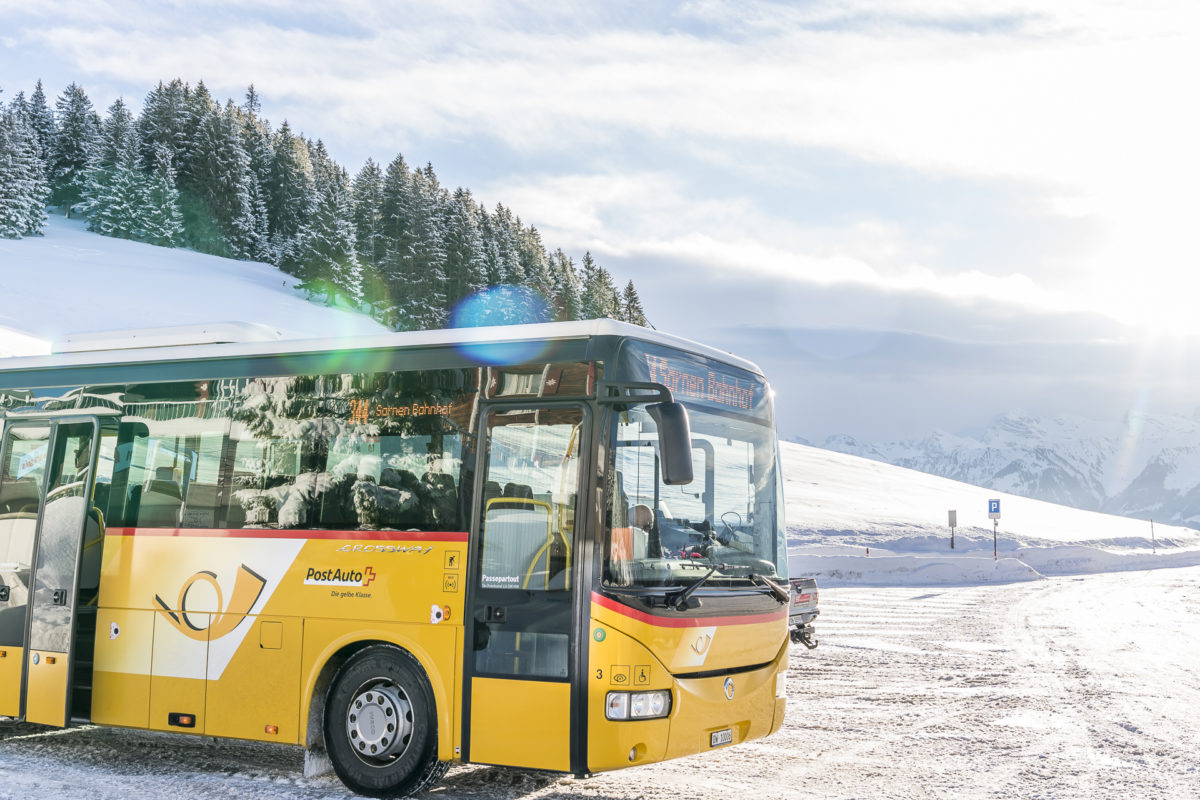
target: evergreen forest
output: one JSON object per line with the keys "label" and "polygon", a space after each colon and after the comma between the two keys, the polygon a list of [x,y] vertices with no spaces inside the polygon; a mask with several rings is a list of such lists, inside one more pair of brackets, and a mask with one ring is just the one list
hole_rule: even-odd
{"label": "evergreen forest", "polygon": [[[150,90],[139,113],[118,98],[101,117],[82,88],[72,82],[50,105],[40,80],[28,98],[22,90],[0,106],[0,237],[40,236],[46,224],[48,207],[86,219],[89,230],[108,236],[273,264],[294,278],[312,300],[361,310],[395,330],[437,329],[462,324],[506,324],[531,321],[530,298],[538,309],[531,316],[545,320],[608,318],[649,325],[632,280],[618,291],[611,274],[586,252],[579,261],[543,243],[539,232],[502,204],[489,211],[467,189],[442,187],[431,165],[410,166],[400,154],[385,165],[369,159],[353,177],[330,157],[323,142],[293,131],[286,120],[277,129],[261,115],[261,99],[251,84],[241,105],[215,100],[202,81],[193,86],[175,78]],[[462,300],[489,288],[498,298],[482,318],[461,321],[453,315]]]}

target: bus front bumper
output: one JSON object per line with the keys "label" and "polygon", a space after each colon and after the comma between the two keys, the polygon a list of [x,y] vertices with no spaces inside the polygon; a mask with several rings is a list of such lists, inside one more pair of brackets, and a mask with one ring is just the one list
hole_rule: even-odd
{"label": "bus front bumper", "polygon": [[590,726],[592,740],[589,744],[589,769],[595,772],[666,760],[710,751],[769,735],[781,728],[786,702],[785,679],[787,667],[788,650],[786,643],[772,662],[755,670],[700,677],[674,677],[671,689],[671,711],[666,718],[628,721],[594,720]]}

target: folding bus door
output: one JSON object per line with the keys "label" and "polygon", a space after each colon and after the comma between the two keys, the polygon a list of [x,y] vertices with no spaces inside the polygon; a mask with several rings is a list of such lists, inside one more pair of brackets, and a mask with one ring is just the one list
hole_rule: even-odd
{"label": "folding bus door", "polygon": [[581,472],[579,467],[586,410],[582,405],[562,405],[532,407],[492,407],[486,411],[486,445],[481,448],[474,531],[475,543],[468,611],[471,616],[465,663],[467,756],[471,762],[566,771],[570,769],[572,646],[574,632],[572,609],[575,590],[571,576],[576,547],[575,534]]}
{"label": "folding bus door", "polygon": [[73,659],[80,566],[85,528],[91,511],[99,423],[96,419],[8,423],[0,452],[0,564],[0,713],[47,725],[65,726],[70,718]]}

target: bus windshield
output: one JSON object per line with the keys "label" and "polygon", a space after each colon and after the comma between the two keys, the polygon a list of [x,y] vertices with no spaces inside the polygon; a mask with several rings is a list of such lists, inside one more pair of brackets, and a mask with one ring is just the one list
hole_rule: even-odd
{"label": "bus windshield", "polygon": [[607,586],[651,591],[657,587],[667,601],[704,576],[703,591],[757,588],[768,591],[763,578],[777,583],[786,579],[786,551],[777,453],[773,427],[744,417],[703,410],[690,406],[694,482],[681,487],[663,484],[657,454],[657,430],[649,414],[640,406],[619,413],[613,453],[612,532],[605,552],[604,581]]}

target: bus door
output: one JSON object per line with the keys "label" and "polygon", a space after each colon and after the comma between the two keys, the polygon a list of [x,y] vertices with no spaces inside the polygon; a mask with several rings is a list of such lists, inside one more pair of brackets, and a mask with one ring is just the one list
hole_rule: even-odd
{"label": "bus door", "polygon": [[577,632],[572,620],[575,593],[576,523],[582,474],[580,463],[587,412],[585,406],[560,404],[525,407],[487,406],[482,415],[486,434],[477,469],[468,609],[467,641],[465,649],[464,758],[477,763],[570,771],[571,754],[573,653]]}
{"label": "bus door", "polygon": [[8,422],[0,449],[0,601],[0,713],[47,725],[65,726],[70,716],[76,614],[84,534],[91,510],[99,420],[76,418],[36,422]]}

